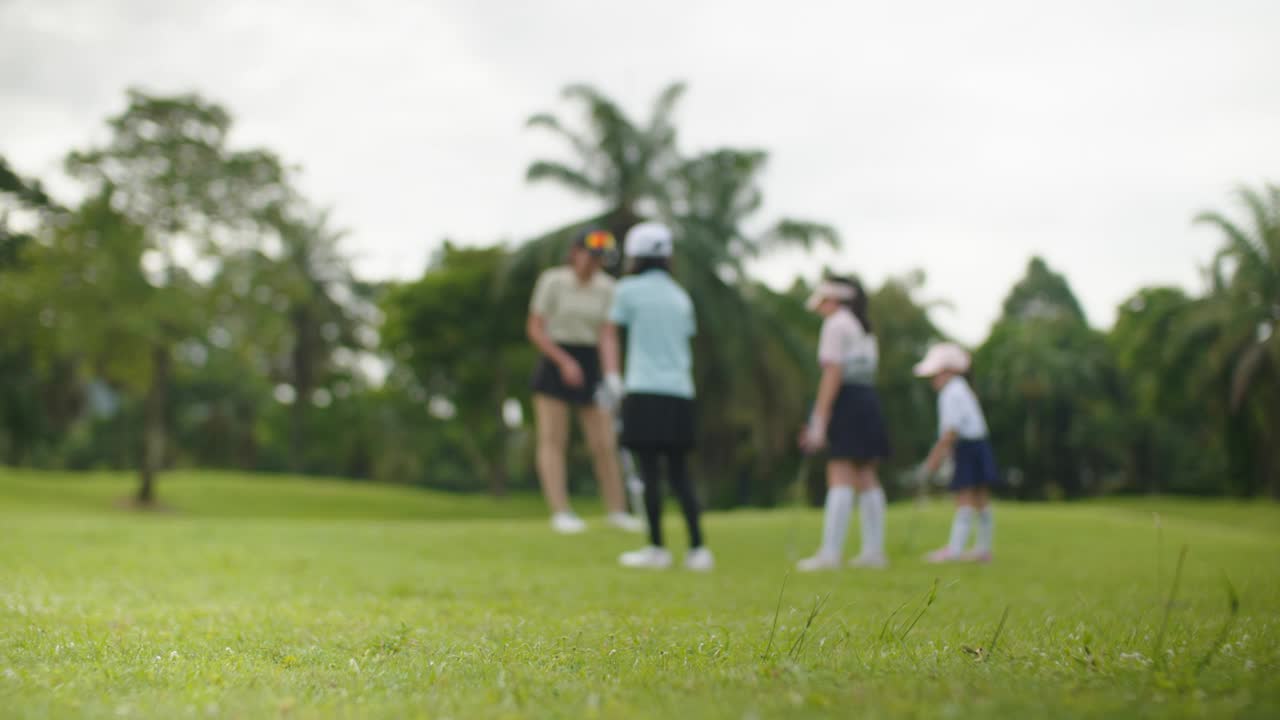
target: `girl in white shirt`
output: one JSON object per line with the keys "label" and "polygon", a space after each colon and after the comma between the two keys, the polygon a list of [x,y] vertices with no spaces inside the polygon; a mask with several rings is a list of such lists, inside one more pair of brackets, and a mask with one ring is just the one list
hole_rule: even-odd
{"label": "girl in white shirt", "polygon": [[[964,376],[970,366],[970,355],[954,343],[942,343],[932,347],[914,370],[918,377],[929,378],[938,395],[939,438],[924,464],[924,471],[929,475],[936,473],[948,455],[953,458],[955,471],[950,489],[954,492],[957,506],[947,546],[927,554],[926,560],[935,563],[963,561],[988,563],[991,559],[994,524],[990,501],[990,488],[998,481],[998,472],[985,418],[977,398]],[[965,546],[976,518],[977,530],[973,549],[966,551]]]}
{"label": "girl in white shirt", "polygon": [[816,571],[840,567],[845,539],[857,491],[861,518],[861,550],[851,563],[855,567],[884,568],[887,564],[884,545],[886,500],[877,475],[878,463],[890,456],[889,440],[878,395],[874,386],[878,363],[878,345],[869,316],[867,299],[859,282],[853,279],[834,277],[823,280],[809,301],[809,308],[824,317],[817,356],[823,372],[813,413],[800,441],[807,452],[828,449],[827,476],[828,490],[825,504],[823,538],[819,552],[797,564],[800,571]]}

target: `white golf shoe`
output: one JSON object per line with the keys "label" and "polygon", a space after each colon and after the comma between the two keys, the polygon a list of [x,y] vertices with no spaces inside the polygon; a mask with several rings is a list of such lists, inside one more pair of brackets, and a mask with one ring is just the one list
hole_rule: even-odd
{"label": "white golf shoe", "polygon": [[646,528],[646,524],[644,520],[630,514],[622,512],[614,512],[607,515],[606,522],[613,527],[627,532],[636,533],[643,532]]}
{"label": "white golf shoe", "polygon": [[708,548],[704,547],[700,547],[695,549],[690,550],[685,557],[684,566],[687,570],[698,572],[709,572],[713,570],[715,565],[714,556]]}
{"label": "white golf shoe", "polygon": [[552,529],[556,532],[562,534],[578,534],[584,532],[587,528],[586,523],[580,518],[571,512],[561,512],[553,514],[551,521]]}
{"label": "white golf shoe", "polygon": [[669,551],[663,548],[654,546],[648,546],[639,550],[623,553],[619,558],[619,563],[625,568],[661,570],[670,568],[672,564],[672,557]]}

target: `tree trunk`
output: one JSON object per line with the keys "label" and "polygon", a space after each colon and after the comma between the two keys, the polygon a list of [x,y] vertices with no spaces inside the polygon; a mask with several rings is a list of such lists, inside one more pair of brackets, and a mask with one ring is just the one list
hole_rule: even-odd
{"label": "tree trunk", "polygon": [[257,462],[258,450],[255,431],[256,421],[256,412],[251,404],[246,403],[243,407],[241,412],[234,413],[233,417],[239,417],[242,430],[236,439],[238,466],[245,471],[251,471],[257,469]]}
{"label": "tree trunk", "polygon": [[292,354],[293,378],[295,397],[291,410],[290,447],[290,471],[295,474],[301,474],[305,470],[303,460],[306,444],[306,425],[308,412],[314,381],[313,349],[315,345],[313,325],[309,309],[304,306],[293,313],[293,320],[295,340]]}
{"label": "tree trunk", "polygon": [[155,476],[163,466],[166,448],[166,407],[171,368],[171,359],[168,348],[162,345],[155,345],[152,349],[152,375],[145,402],[142,462],[140,472],[140,484],[136,500],[141,505],[152,505],[155,501]]}

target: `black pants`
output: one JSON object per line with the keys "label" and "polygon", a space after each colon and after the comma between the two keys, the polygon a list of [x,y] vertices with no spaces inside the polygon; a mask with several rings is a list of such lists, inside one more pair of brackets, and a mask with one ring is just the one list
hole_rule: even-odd
{"label": "black pants", "polygon": [[689,534],[690,547],[694,549],[702,547],[703,539],[700,524],[700,510],[693,485],[688,476],[686,452],[680,451],[633,450],[644,485],[645,508],[649,527],[651,544],[658,547],[663,546],[662,523],[663,496],[660,473],[660,459],[665,457],[668,480],[678,496]]}

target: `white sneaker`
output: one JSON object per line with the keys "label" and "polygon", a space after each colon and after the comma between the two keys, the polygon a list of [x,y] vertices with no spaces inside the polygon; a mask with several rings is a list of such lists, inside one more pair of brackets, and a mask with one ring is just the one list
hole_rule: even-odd
{"label": "white sneaker", "polygon": [[669,551],[663,548],[654,546],[648,546],[639,550],[623,553],[619,558],[619,563],[624,567],[642,569],[660,570],[669,568],[672,563],[672,557]]}
{"label": "white sneaker", "polygon": [[684,565],[687,570],[698,572],[708,572],[714,569],[715,564],[714,557],[710,550],[705,547],[700,547],[689,551],[685,557]]}
{"label": "white sneaker", "polygon": [[796,566],[797,570],[801,572],[813,572],[838,569],[840,566],[840,559],[820,552],[812,557],[800,560]]}
{"label": "white sneaker", "polygon": [[627,532],[638,533],[642,532],[646,529],[646,525],[645,521],[628,513],[620,512],[614,512],[607,515],[606,522],[613,527]]}
{"label": "white sneaker", "polygon": [[580,518],[571,512],[561,512],[553,514],[551,521],[552,529],[556,532],[562,534],[576,534],[584,532],[587,528],[586,523]]}
{"label": "white sneaker", "polygon": [[933,564],[943,564],[947,563],[958,562],[963,559],[962,554],[951,551],[948,547],[944,547],[927,554],[924,558],[926,562]]}
{"label": "white sneaker", "polygon": [[849,565],[855,568],[882,569],[887,567],[889,563],[886,556],[882,553],[863,553],[850,560]]}

